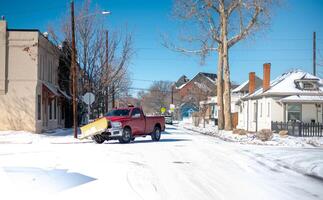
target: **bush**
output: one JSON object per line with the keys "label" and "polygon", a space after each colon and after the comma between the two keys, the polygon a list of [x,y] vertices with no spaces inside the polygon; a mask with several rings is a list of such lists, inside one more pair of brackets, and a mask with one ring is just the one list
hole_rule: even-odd
{"label": "bush", "polygon": [[233,134],[244,135],[248,134],[247,133],[247,131],[243,129],[235,129],[234,131],[233,129]]}
{"label": "bush", "polygon": [[264,129],[260,130],[260,131],[256,133],[256,138],[262,141],[268,141],[272,139],[273,135],[272,131],[269,129]]}
{"label": "bush", "polygon": [[287,137],[288,135],[288,130],[281,130],[280,132],[279,130],[279,135],[282,137]]}

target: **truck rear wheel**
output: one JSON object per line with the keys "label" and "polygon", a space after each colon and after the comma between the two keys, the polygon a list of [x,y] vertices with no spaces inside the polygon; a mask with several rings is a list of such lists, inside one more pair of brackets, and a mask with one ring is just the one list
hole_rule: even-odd
{"label": "truck rear wheel", "polygon": [[153,141],[159,141],[161,136],[161,129],[157,126],[156,126],[153,133],[151,135]]}
{"label": "truck rear wheel", "polygon": [[93,137],[92,135],[92,139],[96,142],[94,143],[101,144],[105,141],[105,138],[103,136],[99,135],[94,135]]}
{"label": "truck rear wheel", "polygon": [[131,130],[130,128],[124,128],[122,135],[122,136],[123,137],[119,138],[119,142],[122,143],[128,143],[130,142],[132,137]]}

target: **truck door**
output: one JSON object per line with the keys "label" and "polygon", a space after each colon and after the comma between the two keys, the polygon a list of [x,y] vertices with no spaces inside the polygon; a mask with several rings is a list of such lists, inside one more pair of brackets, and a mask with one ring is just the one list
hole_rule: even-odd
{"label": "truck door", "polygon": [[132,131],[133,135],[136,135],[145,134],[145,119],[140,109],[139,108],[135,108],[132,110],[131,117]]}

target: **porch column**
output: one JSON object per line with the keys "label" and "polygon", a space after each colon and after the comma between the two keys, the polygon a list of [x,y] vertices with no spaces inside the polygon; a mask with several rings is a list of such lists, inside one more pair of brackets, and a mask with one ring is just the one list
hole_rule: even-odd
{"label": "porch column", "polygon": [[285,123],[287,120],[286,115],[287,117],[286,113],[287,115],[287,108],[286,110],[287,104],[285,103],[283,103],[283,119]]}

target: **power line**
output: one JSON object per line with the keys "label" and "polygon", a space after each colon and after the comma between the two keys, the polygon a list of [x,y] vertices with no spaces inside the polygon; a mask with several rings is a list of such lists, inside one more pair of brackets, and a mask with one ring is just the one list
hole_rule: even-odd
{"label": "power line", "polygon": [[[278,49],[280,48],[276,49],[250,49],[246,48],[244,49],[230,49],[230,51],[312,51],[312,49]],[[139,47],[135,49],[140,50],[168,50],[168,49],[164,47],[165,48],[161,47]]]}

